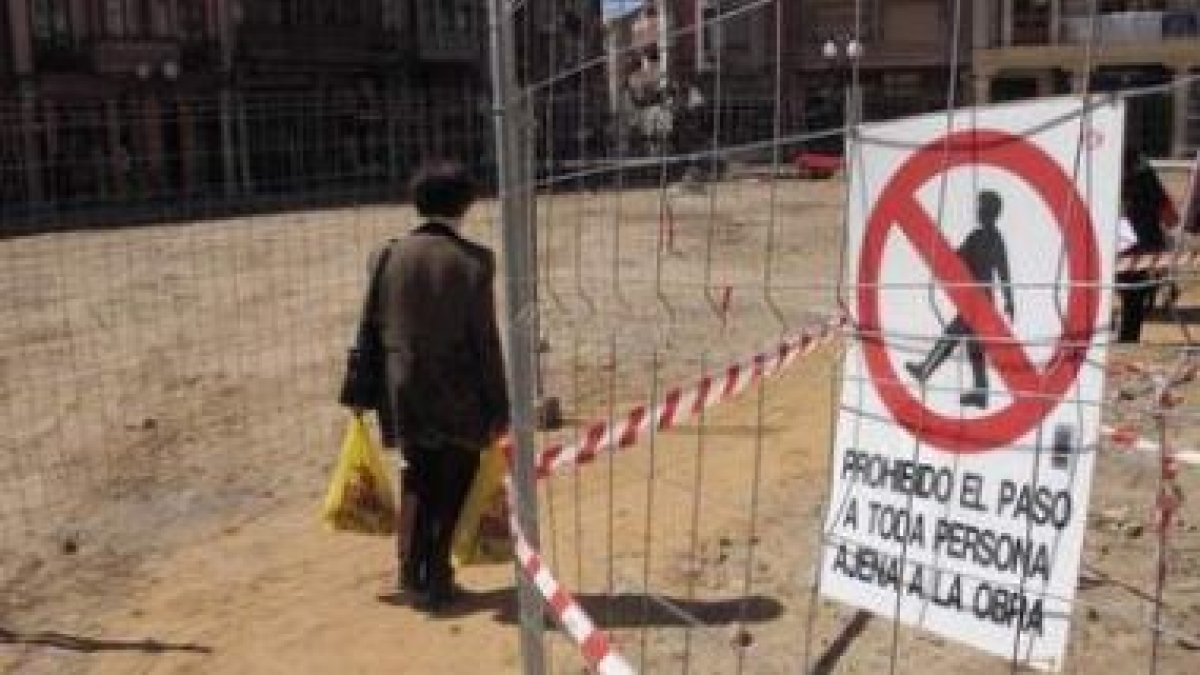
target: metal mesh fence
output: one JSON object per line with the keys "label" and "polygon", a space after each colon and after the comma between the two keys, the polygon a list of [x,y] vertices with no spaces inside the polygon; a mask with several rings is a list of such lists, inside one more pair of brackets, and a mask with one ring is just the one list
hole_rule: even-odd
{"label": "metal mesh fence", "polygon": [[461,156],[487,185],[494,170],[486,110],[475,80],[455,75],[441,84],[388,95],[339,89],[278,91],[262,89],[206,95],[147,90],[92,99],[46,97],[0,104],[0,205],[6,233],[36,232],[78,225],[100,225],[204,217],[402,198],[402,186],[422,157]]}
{"label": "metal mesh fence", "polygon": [[[644,672],[794,672],[1018,669],[1019,656],[993,661],[901,625],[836,606],[814,595],[819,548],[835,535],[822,531],[831,409],[836,416],[840,371],[826,354],[780,380],[754,380],[742,397],[675,425],[662,413],[700,398],[739,361],[750,372],[768,362],[775,342],[838,310],[857,289],[843,287],[842,237],[847,195],[844,183],[797,179],[796,169],[811,176],[813,155],[840,150],[842,123],[945,108],[949,120],[972,94],[960,46],[968,29],[960,2],[946,6],[946,70],[919,76],[940,82],[923,99],[889,97],[888,75],[864,74],[847,38],[835,36],[824,91],[798,105],[783,64],[798,46],[789,40],[783,3],[707,3],[699,21],[675,3],[652,3],[632,30],[657,33],[649,42],[669,46],[656,54],[629,47],[642,67],[615,108],[615,134],[604,162],[580,162],[541,179],[537,203],[545,394],[562,397],[568,426],[549,440],[584,449],[597,426],[626,431],[641,412],[650,418],[633,450],[607,451],[603,440],[599,459],[580,468],[569,461],[541,486],[542,551],[552,569],[635,669]],[[1103,408],[1106,423],[1067,668],[1085,673],[1119,657],[1128,669],[1168,670],[1187,659],[1195,615],[1184,607],[1169,608],[1170,576],[1183,572],[1192,537],[1176,523],[1149,537],[1161,472],[1153,454],[1118,453],[1121,424],[1138,417],[1143,435],[1172,416],[1153,402],[1121,388],[1112,399],[1078,404]],[[1142,376],[1190,362],[1189,339],[1171,328],[1153,340],[1157,347],[1117,348],[1116,360],[1147,363]],[[768,76],[739,69],[734,52],[713,50],[709,71],[675,60],[705,57],[704,37],[722,33],[732,42],[740,32],[752,35]],[[567,95],[594,63],[582,58],[530,87],[533,92]],[[549,645],[553,671],[576,669],[582,648],[563,629]],[[865,20],[879,16],[856,4],[844,17],[851,35],[879,35]],[[1191,86],[1187,78],[1124,94],[1134,101]],[[1186,492],[1195,476],[1167,468],[1168,483]],[[1157,443],[1165,454],[1188,434],[1177,426]],[[1183,196],[1183,179],[1169,179],[1176,200]],[[1188,273],[1177,268],[1167,274],[1186,287]],[[1188,323],[1177,310],[1164,311],[1167,322]],[[1129,570],[1140,581],[1130,582],[1115,569]]]}
{"label": "metal mesh fence", "polygon": [[[700,3],[702,23],[662,29],[657,39],[710,64],[704,70],[674,54],[578,37],[569,8],[504,3],[518,18],[520,93],[529,141],[527,188],[535,190],[536,256],[532,269],[505,272],[536,282],[539,332],[537,395],[561,403],[562,427],[538,435],[538,449],[584,445],[598,424],[615,430],[642,406],[713,399],[681,424],[643,426],[636,443],[556,471],[537,485],[542,554],[549,568],[641,673],[1016,670],[1018,666],[818,599],[814,587],[840,371],[830,343],[773,380],[760,376],[783,342],[840,313],[846,181],[806,177],[825,168],[796,164],[799,154],[840,152],[844,123],[955,105],[969,98],[955,69],[919,75],[945,85],[918,104],[883,85],[862,91],[855,62],[845,60],[799,78],[784,67],[794,46],[782,1]],[[486,106],[464,89],[461,104],[432,126],[403,111],[429,102],[244,93],[229,98],[80,104],[66,109],[0,110],[0,191],[5,215],[0,254],[0,574],[0,615],[52,615],[55,599],[76,592],[105,602],[136,576],[136,563],[149,553],[245,524],[287,505],[318,498],[345,417],[331,404],[359,306],[369,253],[414,219],[408,206],[387,201],[422,157],[464,157],[488,186],[498,182]],[[1103,408],[1110,441],[1101,452],[1067,670],[1087,672],[1122,669],[1188,672],[1197,634],[1195,527],[1186,511],[1159,540],[1152,527],[1157,494],[1195,491],[1195,465],[1166,469],[1149,450],[1195,447],[1194,409],[1166,395],[1196,400],[1193,382],[1168,387],[1168,374],[1187,375],[1192,278],[1179,268],[1166,273],[1183,293],[1145,346],[1119,350]],[[551,672],[578,671],[581,651],[560,625],[550,630],[546,664]],[[487,199],[471,211],[467,234],[499,249],[498,203]],[[60,128],[29,162],[22,127]],[[650,67],[656,61],[697,73],[697,86]],[[736,64],[742,52],[758,54],[754,80]],[[862,21],[860,3],[842,8],[848,27]],[[613,58],[630,85],[609,86]],[[703,40],[717,34],[730,46],[705,52]],[[1178,198],[1185,182],[1176,176],[1167,185]],[[659,31],[648,19],[630,31]]]}

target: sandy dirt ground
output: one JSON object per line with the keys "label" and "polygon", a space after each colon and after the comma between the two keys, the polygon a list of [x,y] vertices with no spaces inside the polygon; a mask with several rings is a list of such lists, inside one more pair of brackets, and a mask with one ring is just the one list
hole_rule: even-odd
{"label": "sandy dirt ground", "polygon": [[[455,612],[435,619],[416,612],[392,592],[391,544],[386,540],[325,532],[315,516],[345,416],[330,403],[357,307],[367,251],[412,218],[404,208],[367,207],[179,226],[60,234],[0,242],[0,407],[5,429],[0,468],[0,671],[27,673],[500,673],[520,670],[509,566],[469,568],[460,579],[470,592]],[[897,653],[899,673],[1009,672],[1008,663],[811,597],[838,353],[828,347],[766,385],[649,442],[542,484],[542,546],[553,568],[642,672],[793,673],[808,664],[830,672],[881,673]],[[657,196],[651,191],[563,194],[541,201],[546,392],[562,397],[569,424],[543,440],[571,439],[579,423],[601,418],[753,352],[831,308],[839,261],[841,182],[723,182],[709,193],[674,196],[674,240],[666,255],[655,255],[660,232]],[[1149,669],[1152,634],[1148,629],[1156,536],[1149,524],[1158,470],[1154,457],[1113,452],[1099,460],[1067,668],[1070,672],[1143,672]],[[1192,673],[1200,664],[1200,512],[1187,501],[1169,548],[1170,576],[1158,673]],[[1147,400],[1136,379],[1113,381],[1108,418],[1155,432],[1150,419],[1131,411]],[[1147,345],[1123,356],[1164,365],[1178,353],[1180,329],[1164,319],[1149,326]],[[581,660],[554,631],[549,638],[552,672],[580,672]],[[1197,424],[1176,419],[1171,435],[1184,447],[1200,447]],[[494,245],[486,203],[472,215],[471,235]],[[1198,493],[1200,470],[1189,468],[1179,478],[1186,495]],[[1200,304],[1194,288],[1183,298],[1185,310]],[[728,316],[720,311],[726,286],[731,289]]]}

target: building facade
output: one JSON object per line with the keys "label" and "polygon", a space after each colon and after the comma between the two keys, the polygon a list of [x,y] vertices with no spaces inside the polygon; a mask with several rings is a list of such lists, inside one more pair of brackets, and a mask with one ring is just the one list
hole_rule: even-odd
{"label": "building facade", "polygon": [[[1092,0],[980,0],[973,28],[975,48],[973,58],[976,99],[999,101],[1035,96],[1159,85],[1200,73],[1200,0],[1101,0],[1096,3],[1099,15],[1091,17]],[[1151,156],[1187,156],[1200,148],[1200,88],[1194,83],[1129,100],[1127,122],[1128,138]]]}
{"label": "building facade", "polygon": [[532,139],[536,146],[534,154],[540,160],[539,173],[545,175],[569,171],[572,163],[586,163],[602,157],[607,152],[610,123],[608,71],[605,64],[606,38],[601,0],[542,0],[523,4],[516,16],[516,36],[519,80],[531,93]]}
{"label": "building facade", "polygon": [[176,0],[6,0],[6,50],[12,73],[3,104],[7,132],[0,141],[5,178],[0,193],[7,208],[62,206],[175,194],[203,183],[204,168],[191,162],[216,134],[203,123],[201,101],[221,83],[222,16],[216,3],[180,2]]}
{"label": "building facade", "polygon": [[866,120],[885,119],[943,109],[970,99],[964,85],[971,66],[971,16],[975,3],[938,0],[863,0],[860,15],[856,15],[855,4],[830,0],[806,0],[804,22],[810,29],[799,34],[803,53],[797,86],[802,89],[808,124],[819,127],[844,121],[848,87],[857,68],[857,103],[861,117]]}
{"label": "building facade", "polygon": [[[943,108],[947,101],[948,83],[964,76],[970,68],[970,3],[963,3],[964,14],[954,17],[953,3],[938,0],[865,0],[858,16],[854,4],[839,0],[811,0],[765,5],[744,0],[655,0],[646,4],[629,27],[633,60],[609,60],[623,71],[613,76],[615,92],[622,81],[636,110],[634,127],[648,135],[663,120],[662,107],[672,108],[682,136],[689,123],[723,146],[769,139],[777,129],[784,136],[840,126],[844,121],[852,71],[857,70],[862,115],[871,120]],[[956,18],[964,31],[956,52],[953,38]],[[841,141],[834,137],[822,142],[836,147]],[[673,98],[670,105],[662,105],[664,93]],[[619,24],[610,23],[611,35]]]}
{"label": "building facade", "polygon": [[248,11],[238,20],[231,67],[236,111],[233,133],[236,158],[224,183],[254,193],[301,193],[325,190],[353,192],[377,186],[396,186],[423,156],[459,157],[483,164],[490,152],[486,3],[475,0],[457,0],[435,3],[397,0],[329,1],[306,9],[303,3],[264,0],[245,4]]}
{"label": "building facade", "polygon": [[[612,96],[622,104],[618,116],[622,119],[634,152],[646,152],[668,136],[677,147],[693,149],[706,144],[730,145],[767,138],[774,128],[777,93],[775,73],[777,65],[784,72],[793,72],[799,67],[795,35],[800,25],[801,3],[761,4],[743,0],[660,0],[646,3],[635,13],[609,21],[610,45],[618,52],[610,57]],[[794,92],[789,89],[782,97],[788,121],[794,117]]]}
{"label": "building facade", "polygon": [[[492,175],[487,0],[9,0],[0,0],[0,208],[5,213],[51,213],[103,205],[160,205],[164,211],[180,203],[220,209],[222,204],[328,195],[359,196],[392,194],[422,157],[455,156],[473,164],[483,178]],[[529,58],[546,68],[565,66],[587,49],[601,54],[600,0],[578,0],[569,20],[578,44],[567,40],[552,61],[533,53]],[[525,13],[563,18],[561,2],[535,0],[525,4]],[[604,118],[606,105],[601,71],[598,95],[583,97]],[[554,31],[548,20],[529,24],[539,31]],[[564,133],[578,122],[563,120]]]}

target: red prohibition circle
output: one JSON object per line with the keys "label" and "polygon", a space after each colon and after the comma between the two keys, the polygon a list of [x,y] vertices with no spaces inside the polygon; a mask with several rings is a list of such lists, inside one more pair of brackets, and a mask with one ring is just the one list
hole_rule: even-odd
{"label": "red prohibition circle", "polygon": [[[879,396],[898,423],[935,448],[951,453],[978,453],[1008,446],[1037,426],[1075,382],[1096,324],[1100,301],[1099,289],[1100,259],[1089,210],[1070,179],[1055,160],[1025,139],[997,130],[973,130],[949,134],[921,148],[903,163],[881,193],[867,221],[859,263],[857,303],[864,358]],[[1018,339],[997,312],[987,292],[977,286],[966,267],[943,238],[915,197],[918,190],[930,179],[953,168],[974,164],[1002,169],[1022,178],[1047,206],[1061,232],[1067,255],[1067,272],[1070,282],[1063,327],[1052,356],[1043,368],[1031,364]],[[926,407],[899,378],[889,357],[887,339],[880,315],[879,276],[885,246],[893,228],[898,228],[910,241],[976,335],[984,337],[985,355],[1005,383],[1013,400],[1007,407],[977,418],[948,417]]]}

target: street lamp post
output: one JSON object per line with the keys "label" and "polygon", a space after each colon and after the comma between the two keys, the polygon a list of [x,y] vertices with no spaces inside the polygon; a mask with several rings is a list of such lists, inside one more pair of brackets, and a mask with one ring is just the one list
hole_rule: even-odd
{"label": "street lamp post", "polygon": [[843,90],[842,120],[843,126],[851,126],[861,120],[861,107],[860,92],[854,67],[863,54],[863,45],[855,36],[843,34],[826,38],[821,49],[821,55],[832,70],[836,67]]}

